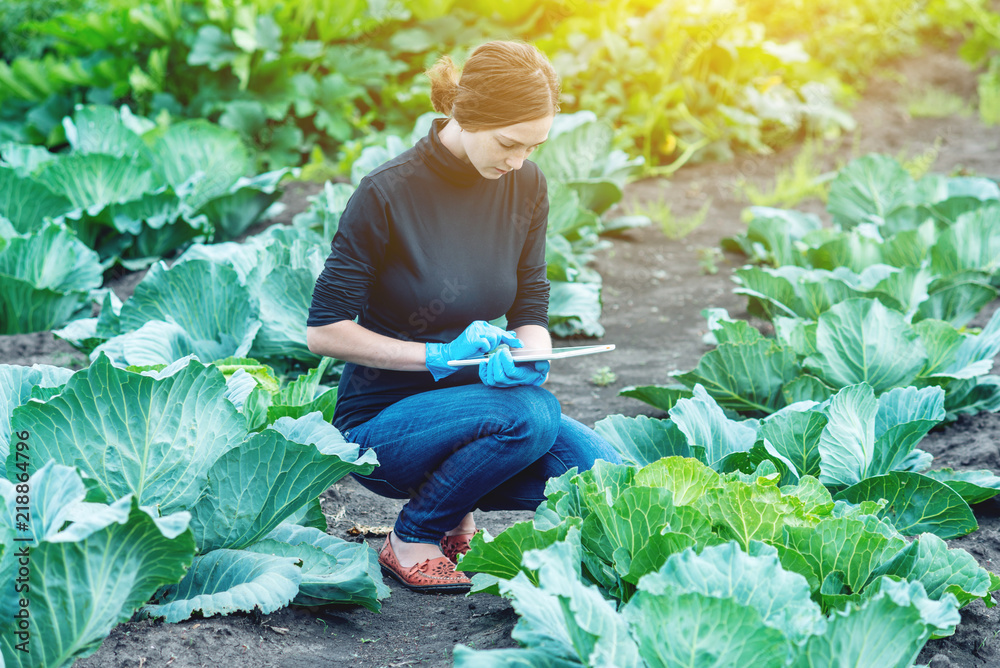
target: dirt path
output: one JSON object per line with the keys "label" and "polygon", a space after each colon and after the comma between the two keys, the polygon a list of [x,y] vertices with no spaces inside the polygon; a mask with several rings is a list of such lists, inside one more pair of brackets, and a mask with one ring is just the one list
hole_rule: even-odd
{"label": "dirt path", "polygon": [[[680,171],[671,181],[649,180],[629,185],[624,205],[666,199],[677,217],[693,215],[710,198],[712,202],[705,224],[682,241],[670,241],[654,228],[629,231],[599,255],[596,266],[604,278],[604,342],[617,344],[617,350],[604,356],[569,359],[554,363],[547,387],[559,398],[565,413],[589,425],[611,414],[666,416],[642,403],[616,395],[623,386],[667,382],[671,370],[692,368],[708,348],[701,341],[705,323],[699,312],[706,307],[725,307],[734,317],[746,317],[745,302],[731,293],[730,273],[743,259],[731,255],[720,263],[717,275],[700,272],[696,249],[716,246],[721,238],[744,229],[739,214],[746,205],[736,185],[741,177],[761,185],[794,157],[794,150],[763,158],[745,158],[729,164],[691,166]],[[507,602],[490,596],[460,597],[415,595],[395,585],[380,615],[353,608],[285,609],[269,616],[242,615],[168,625],[146,621],[119,625],[94,656],[75,664],[81,668],[225,667],[260,668],[327,665],[376,666],[450,666],[452,647],[459,642],[479,648],[515,646],[509,634],[517,618]],[[899,105],[902,83],[875,83],[854,113],[862,132],[857,151],[920,154],[940,139],[940,153],[932,169],[945,172],[960,166],[984,175],[1000,175],[1000,128],[985,129],[974,118],[909,119]],[[999,614],[979,602],[963,609],[963,622],[954,637],[929,643],[919,661],[940,667],[982,668],[1000,665]],[[1000,415],[982,415],[964,419],[932,436],[920,446],[940,457],[940,465],[1000,470]],[[322,500],[332,534],[344,537],[354,523],[369,525],[391,525],[401,503],[375,496],[350,479],[333,486]],[[952,56],[928,55],[901,66],[909,91],[933,84],[968,97],[974,89],[974,76]],[[86,362],[84,358],[46,332],[32,335],[0,337],[0,361],[17,364]],[[953,543],[972,552],[983,566],[1000,573],[1000,505],[990,502],[975,508],[982,529]],[[306,206],[305,196],[319,187],[302,183],[286,192],[284,221]],[[480,513],[479,522],[494,534],[531,513]],[[596,368],[610,366],[617,380],[603,388],[589,382]],[[133,274],[114,281],[116,292],[126,298],[139,277]],[[821,159],[828,170],[851,152],[846,147]],[[799,206],[820,213],[823,205],[815,200]],[[371,546],[378,550],[382,539],[370,539]],[[981,325],[992,308],[973,323]]]}

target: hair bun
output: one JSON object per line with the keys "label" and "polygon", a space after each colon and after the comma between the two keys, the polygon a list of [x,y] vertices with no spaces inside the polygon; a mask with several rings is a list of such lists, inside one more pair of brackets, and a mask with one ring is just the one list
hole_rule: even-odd
{"label": "hair bun", "polygon": [[459,73],[458,69],[450,56],[445,55],[440,58],[433,67],[426,72],[431,81],[431,100],[434,110],[445,115],[451,116],[458,91]]}
{"label": "hair bun", "polygon": [[431,81],[431,101],[435,110],[452,118],[467,132],[504,127],[553,115],[559,111],[560,81],[552,65],[538,48],[525,42],[509,41],[490,41],[475,48],[460,71],[449,56],[443,56],[426,73]]}

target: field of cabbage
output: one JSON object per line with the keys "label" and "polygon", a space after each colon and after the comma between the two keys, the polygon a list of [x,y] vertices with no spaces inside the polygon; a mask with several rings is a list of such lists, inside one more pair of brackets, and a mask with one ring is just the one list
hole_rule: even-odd
{"label": "field of cabbage", "polygon": [[[383,582],[374,555],[401,504],[372,495],[347,476],[378,465],[330,426],[340,362],[309,353],[302,325],[312,288],[343,206],[363,174],[423,136],[427,123],[402,68],[389,83],[395,96],[412,101],[378,133],[360,137],[362,115],[385,109],[376,86],[320,78],[312,91],[302,67],[320,46],[289,32],[291,5],[253,4],[254,14],[207,2],[202,15],[180,0],[86,15],[73,38],[49,22],[40,33],[68,41],[58,60],[24,56],[0,71],[0,98],[21,100],[0,114],[0,254],[0,449],[7,475],[0,482],[0,654],[4,665],[101,667],[358,665],[563,666],[991,666],[1000,664],[1000,562],[1000,377],[992,374],[1000,349],[1000,130],[962,112],[921,119],[902,111],[910,91],[938,85],[957,97],[987,99],[989,86],[948,52],[898,62],[848,115],[812,99],[809,77],[856,82],[859,61],[908,51],[947,8],[975,11],[981,4],[932,3],[926,15],[900,14],[877,55],[871,35],[851,35],[851,59],[836,59],[816,34],[798,61],[784,4],[685,15],[689,31],[708,29],[712,44],[689,52],[683,68],[626,79],[628,106],[621,108],[602,73],[607,54],[633,63],[649,36],[627,13],[648,12],[649,26],[670,14],[655,3],[608,3],[586,18],[574,2],[550,2],[529,21],[518,2],[503,17],[427,1],[385,6],[361,47],[326,52],[327,66],[349,53],[354,65],[381,51],[400,67],[429,52],[428,35],[454,33],[454,48],[514,18],[567,68],[567,53],[582,48],[595,66],[593,79],[569,79],[568,105],[536,159],[551,183],[548,247],[552,333],[618,344],[613,355],[556,362],[548,384],[566,413],[599,430],[627,461],[553,479],[537,512],[479,514],[482,535],[460,565],[477,576],[471,598],[418,595]],[[764,187],[795,151],[762,158],[751,152],[792,142],[795,132],[827,134],[858,124],[853,146],[824,144],[814,184],[823,195],[787,208],[747,206],[747,182]],[[179,56],[200,69],[201,85],[230,70],[239,80],[212,105],[160,71]],[[984,62],[995,28],[987,16],[964,36],[966,61]],[[312,104],[244,85],[283,72]],[[160,39],[137,73],[125,48],[144,30]],[[339,164],[294,161],[325,138],[337,140]],[[737,66],[741,60],[760,70],[792,64],[787,83],[758,81]],[[665,220],[697,217],[706,222],[679,241],[667,238]],[[139,111],[98,89],[125,75]],[[649,100],[658,78],[677,77],[685,86]],[[82,58],[103,39],[113,45],[100,60]],[[588,30],[619,20],[627,37]],[[829,31],[854,21],[831,7]],[[334,181],[289,180],[337,169]],[[120,40],[109,39],[124,16],[133,20]],[[59,111],[83,88],[87,104]],[[744,27],[757,20],[777,42]],[[295,109],[280,130],[272,113]],[[860,2],[836,7],[889,12]],[[306,119],[318,133],[294,135]]]}

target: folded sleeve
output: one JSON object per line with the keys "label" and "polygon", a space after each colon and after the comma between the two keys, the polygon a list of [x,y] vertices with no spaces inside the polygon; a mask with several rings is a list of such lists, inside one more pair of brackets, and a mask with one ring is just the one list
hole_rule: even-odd
{"label": "folded sleeve", "polygon": [[547,276],[547,268],[545,253],[549,206],[545,176],[539,171],[540,183],[527,237],[519,260],[517,272],[518,286],[517,295],[513,304],[506,315],[508,329],[514,329],[523,325],[534,324],[548,328],[548,312],[550,285]]}
{"label": "folded sleeve", "polygon": [[339,222],[338,228],[331,243],[331,252],[316,282],[306,324],[311,328],[346,320],[353,320],[366,306],[369,294],[389,242],[390,233],[389,214],[385,199],[372,181],[365,176],[349,200]]}

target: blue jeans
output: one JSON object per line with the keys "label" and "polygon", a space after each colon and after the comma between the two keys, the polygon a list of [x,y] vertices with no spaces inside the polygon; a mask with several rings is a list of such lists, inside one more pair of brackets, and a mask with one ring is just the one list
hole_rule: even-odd
{"label": "blue jeans", "polygon": [[562,414],[557,397],[537,385],[498,389],[477,383],[415,394],[390,405],[372,419],[346,431],[344,436],[363,450],[374,449],[380,464],[369,476],[354,475],[364,487],[382,496],[407,500],[393,528],[398,537],[407,542],[437,543],[447,531],[455,528],[466,514],[477,508],[484,510],[534,510],[544,499],[545,481],[574,467],[581,471],[591,468],[597,458],[620,464],[618,452],[593,430]]}

